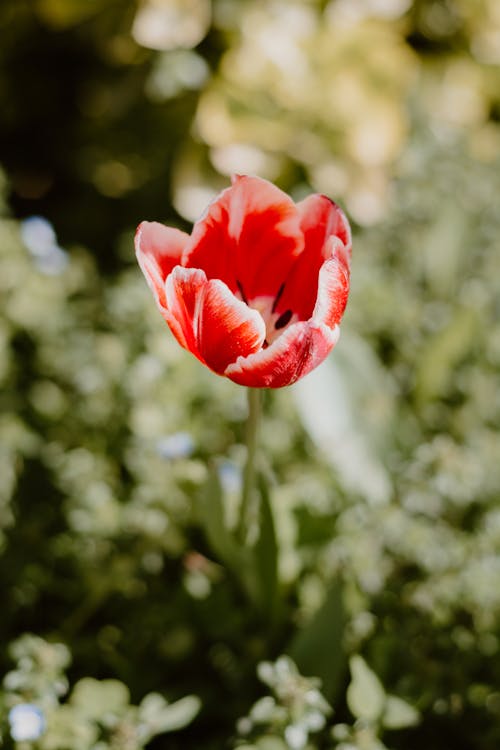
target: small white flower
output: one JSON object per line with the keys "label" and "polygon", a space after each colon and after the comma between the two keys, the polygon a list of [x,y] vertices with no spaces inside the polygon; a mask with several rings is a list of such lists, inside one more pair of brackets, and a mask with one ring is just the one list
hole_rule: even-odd
{"label": "small white flower", "polygon": [[311,710],[306,712],[304,716],[304,724],[307,726],[308,730],[314,732],[319,731],[324,728],[326,721],[326,717],[319,711],[315,710]]}
{"label": "small white flower", "polygon": [[45,718],[43,712],[34,704],[23,703],[15,706],[9,712],[8,719],[10,726],[10,733],[13,740],[17,742],[38,740],[45,730]]}
{"label": "small white flower", "polygon": [[291,750],[301,750],[306,746],[308,738],[308,732],[302,725],[298,724],[294,725],[292,724],[287,726],[284,733],[286,741]]}
{"label": "small white flower", "polygon": [[251,719],[258,723],[262,723],[271,722],[276,708],[276,702],[274,698],[270,696],[264,696],[255,703],[252,708],[250,714]]}

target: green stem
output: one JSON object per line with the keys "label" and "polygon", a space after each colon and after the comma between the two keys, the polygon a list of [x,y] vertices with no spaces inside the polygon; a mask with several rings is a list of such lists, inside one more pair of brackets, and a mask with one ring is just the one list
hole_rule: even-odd
{"label": "green stem", "polygon": [[248,414],[246,430],[246,438],[247,454],[244,472],[242,493],[238,531],[238,536],[241,542],[244,543],[248,532],[249,518],[252,510],[255,485],[255,468],[257,449],[258,431],[260,419],[261,407],[261,389],[253,388],[247,388],[248,406]]}

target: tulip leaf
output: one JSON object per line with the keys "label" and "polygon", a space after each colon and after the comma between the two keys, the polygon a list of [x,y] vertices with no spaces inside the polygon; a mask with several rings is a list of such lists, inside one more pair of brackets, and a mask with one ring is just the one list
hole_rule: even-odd
{"label": "tulip leaf", "polygon": [[238,545],[226,522],[226,517],[223,499],[224,495],[216,469],[211,467],[208,479],[199,498],[199,517],[205,532],[208,541],[213,551],[234,573],[239,574],[244,552]]}
{"label": "tulip leaf", "polygon": [[313,675],[320,678],[322,682],[322,692],[330,703],[334,699],[345,667],[346,661],[342,645],[342,640],[345,622],[345,615],[343,603],[343,588],[341,582],[337,579],[328,592],[322,605],[307,625],[295,637],[287,651],[295,662],[302,674]]}
{"label": "tulip leaf", "polygon": [[349,709],[355,718],[373,722],[377,721],[380,719],[386,703],[386,695],[383,687],[377,676],[368,666],[362,657],[358,655],[353,655],[349,662],[351,674],[351,681],[347,690],[347,702]]}
{"label": "tulip leaf", "polygon": [[278,587],[278,548],[275,527],[268,486],[266,480],[260,475],[259,480],[260,501],[259,512],[259,536],[253,550],[253,562],[257,577],[256,593],[259,607],[272,619],[276,611]]}

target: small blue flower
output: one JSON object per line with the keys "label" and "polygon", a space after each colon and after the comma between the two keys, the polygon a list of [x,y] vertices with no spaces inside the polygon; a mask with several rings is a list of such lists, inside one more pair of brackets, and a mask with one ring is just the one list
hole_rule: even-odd
{"label": "small blue flower", "polygon": [[40,216],[31,216],[21,222],[21,236],[24,243],[32,255],[38,257],[47,254],[53,246],[57,244],[56,234],[52,225],[48,220]]}
{"label": "small blue flower", "polygon": [[15,706],[10,710],[8,717],[10,728],[10,733],[13,740],[17,742],[28,741],[33,741],[39,739],[45,731],[46,723],[43,712],[35,704],[23,703]]}
{"label": "small blue flower", "polygon": [[159,439],[156,444],[156,450],[161,457],[168,460],[172,460],[186,458],[192,455],[195,446],[192,438],[190,434],[186,432],[177,432]]}
{"label": "small blue flower", "polygon": [[68,255],[57,243],[57,238],[52,224],[47,220],[40,216],[32,216],[21,222],[21,236],[24,243],[31,255],[39,271],[48,275],[56,275],[62,272],[66,267],[68,263]]}
{"label": "small blue flower", "polygon": [[242,486],[242,473],[240,467],[236,464],[228,460],[227,460],[220,463],[218,467],[218,474],[220,483],[224,491],[230,494],[235,494],[241,492]]}

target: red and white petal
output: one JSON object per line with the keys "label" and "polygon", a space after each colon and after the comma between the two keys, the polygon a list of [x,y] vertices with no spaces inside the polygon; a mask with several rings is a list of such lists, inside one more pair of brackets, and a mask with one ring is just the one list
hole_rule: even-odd
{"label": "red and white petal", "polygon": [[[297,208],[301,217],[301,228],[304,234],[306,251],[310,248],[322,251],[328,239],[333,236],[338,237],[346,249],[346,254],[350,261],[352,240],[349,222],[341,208],[333,201],[323,194],[313,194],[297,204]],[[325,254],[323,260],[328,259]]]}
{"label": "red and white petal", "polygon": [[344,246],[340,242],[341,250],[339,254],[333,252],[331,259],[324,262],[319,272],[317,298],[312,317],[312,321],[316,324],[324,324],[331,328],[339,324],[346,306],[349,292],[350,278],[349,270],[344,262],[342,254]]}
{"label": "red and white petal", "polygon": [[240,356],[246,357],[261,349],[265,339],[266,331],[264,320],[258,311],[250,308],[243,302],[237,299],[225,284],[219,280],[210,280],[205,288],[197,319],[197,342],[198,348],[207,365],[220,374],[224,373],[226,367]]}
{"label": "red and white petal", "polygon": [[182,340],[171,325],[171,328],[181,344],[217,373],[222,374],[230,362],[234,362],[241,355],[246,356],[260,349],[265,339],[265,324],[260,314],[236,298],[224,283],[219,280],[207,280],[205,272],[199,269],[189,269],[177,266],[166,281],[166,296],[168,312],[175,320],[182,333]]}
{"label": "red and white petal", "polygon": [[181,345],[193,353],[203,362],[205,362],[198,349],[196,332],[198,312],[205,287],[208,283],[206,275],[201,269],[187,269],[177,265],[168,277],[165,284],[166,298],[166,306],[169,314],[175,321],[177,325],[173,327],[167,318],[172,331]]}
{"label": "red and white petal", "polygon": [[324,325],[316,325],[309,322],[300,322],[292,325],[269,347],[245,358],[240,357],[232,364],[227,367],[224,374],[230,379],[239,384],[251,387],[265,387],[276,388],[290,385],[308,373],[322,362],[337,342],[339,335],[338,327],[331,329]]}
{"label": "red and white petal", "polygon": [[238,176],[233,179],[233,185],[224,191],[209,208],[205,216],[196,223],[190,241],[183,254],[182,264],[191,267],[203,268],[209,279],[221,279],[234,293],[241,286],[247,300],[266,295],[275,296],[292,266],[294,260],[303,249],[303,236],[300,230],[300,218],[295,204],[286,194],[267,181],[256,177]]}
{"label": "red and white petal", "polygon": [[337,254],[348,267],[350,263],[351,242],[350,229],[346,217],[338,206],[325,196],[316,194],[310,196],[297,205],[301,218],[301,228],[304,234],[305,247],[303,252],[296,261],[286,281],[284,291],[279,303],[279,311],[290,309],[294,311],[302,321],[311,318],[317,300],[320,269],[325,261]]}
{"label": "red and white petal", "polygon": [[167,227],[157,222],[150,222],[144,221],[138,226],[135,237],[135,247],[137,259],[139,264],[160,308],[165,308],[165,280],[175,266],[180,263],[183,250],[190,236],[178,229]]}

